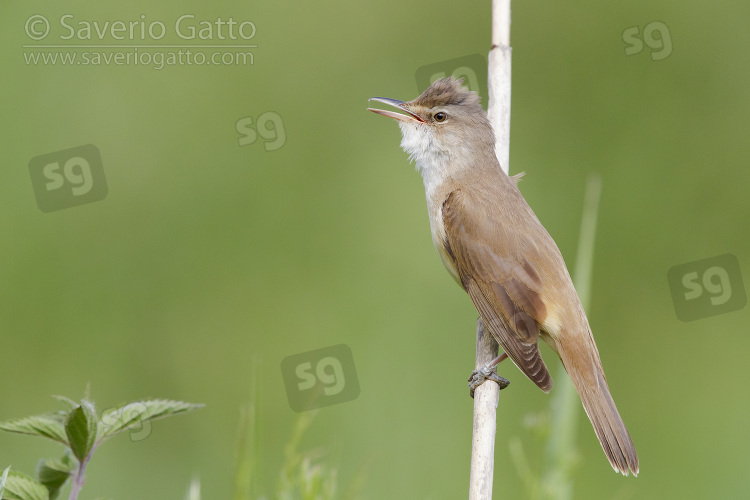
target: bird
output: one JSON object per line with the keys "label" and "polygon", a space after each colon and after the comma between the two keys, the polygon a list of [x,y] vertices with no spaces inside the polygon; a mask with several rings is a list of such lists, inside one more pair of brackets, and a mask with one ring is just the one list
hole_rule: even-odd
{"label": "bird", "polygon": [[398,112],[375,108],[366,108],[374,113],[395,119],[402,133],[401,146],[414,162],[423,180],[433,243],[447,271],[469,296],[482,321],[505,352],[498,359],[508,356],[525,376],[547,394],[552,388],[553,381],[538,348],[539,339],[545,341],[560,358],[579,395],[584,409],[607,458],[616,472],[638,476],[639,464],[636,449],[612,397],[589,323],[560,251],[517,187],[522,174],[510,176],[503,171],[495,153],[495,135],[477,93],[464,88],[462,79],[450,77],[435,80],[419,97],[407,102],[378,96],[369,99],[394,107]]}

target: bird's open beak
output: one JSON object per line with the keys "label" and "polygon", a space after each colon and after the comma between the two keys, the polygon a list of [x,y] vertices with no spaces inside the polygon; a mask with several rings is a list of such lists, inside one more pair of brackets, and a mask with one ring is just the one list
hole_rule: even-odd
{"label": "bird's open beak", "polygon": [[404,107],[405,102],[398,100],[389,98],[377,97],[371,97],[369,101],[376,101],[384,103],[394,107],[408,114],[407,115],[390,111],[373,108],[368,108],[366,109],[375,113],[401,121],[409,123],[419,122],[420,123],[426,123],[421,118]]}

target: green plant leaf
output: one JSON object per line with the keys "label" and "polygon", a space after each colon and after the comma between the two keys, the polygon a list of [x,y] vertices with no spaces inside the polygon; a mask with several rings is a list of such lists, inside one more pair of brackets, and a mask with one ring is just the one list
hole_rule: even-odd
{"label": "green plant leaf", "polygon": [[26,417],[0,422],[0,429],[5,431],[45,437],[51,439],[67,446],[68,444],[64,427],[64,423],[67,415],[64,411],[48,414]]}
{"label": "green plant leaf", "polygon": [[98,420],[93,403],[84,399],[81,403],[69,413],[65,426],[65,430],[71,451],[80,462],[84,462],[89,453],[93,447],[97,436],[98,426]]}
{"label": "green plant leaf", "polygon": [[78,404],[77,402],[65,396],[59,395],[52,395],[52,398],[68,406],[68,410],[71,410],[75,408]]}
{"label": "green plant leaf", "polygon": [[11,466],[8,466],[3,472],[1,476],[0,477],[0,499],[4,498],[3,497],[3,494],[8,475],[10,471]]}
{"label": "green plant leaf", "polygon": [[44,486],[29,476],[15,471],[10,471],[5,482],[5,490],[2,498],[10,500],[49,500],[48,491]]}
{"label": "green plant leaf", "polygon": [[50,500],[55,500],[58,496],[62,487],[76,469],[76,463],[69,455],[65,455],[62,459],[46,459],[40,460],[37,466],[37,478],[39,482],[47,488]]}
{"label": "green plant leaf", "polygon": [[201,500],[201,482],[199,478],[195,477],[191,480],[188,491],[186,495],[185,500]]}
{"label": "green plant leaf", "polygon": [[105,411],[102,414],[98,437],[103,440],[128,430],[142,430],[144,422],[179,414],[186,413],[203,407],[205,405],[169,400],[147,400],[128,403]]}

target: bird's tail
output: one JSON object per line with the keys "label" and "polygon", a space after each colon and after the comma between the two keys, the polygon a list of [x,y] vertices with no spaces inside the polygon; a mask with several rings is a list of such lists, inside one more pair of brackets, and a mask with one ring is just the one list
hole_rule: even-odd
{"label": "bird's tail", "polygon": [[624,475],[631,473],[636,477],[639,471],[638,457],[632,441],[610,393],[595,347],[594,353],[577,351],[581,357],[596,356],[597,359],[584,359],[573,361],[568,352],[558,344],[559,353],[566,369],[581,399],[584,409],[592,424],[604,452],[613,468]]}

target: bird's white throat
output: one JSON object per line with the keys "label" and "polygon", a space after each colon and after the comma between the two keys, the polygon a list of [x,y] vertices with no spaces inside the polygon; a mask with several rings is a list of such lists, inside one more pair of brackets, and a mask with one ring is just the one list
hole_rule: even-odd
{"label": "bird's white throat", "polygon": [[439,143],[425,125],[413,123],[398,122],[402,135],[401,148],[409,154],[409,159],[415,162],[417,170],[422,177],[428,198],[448,177],[451,155],[450,151]]}

